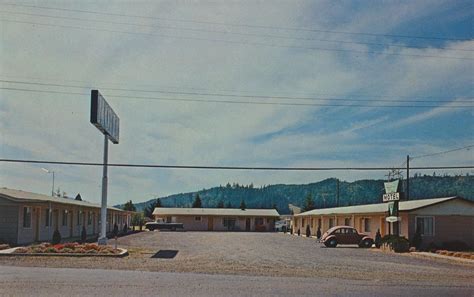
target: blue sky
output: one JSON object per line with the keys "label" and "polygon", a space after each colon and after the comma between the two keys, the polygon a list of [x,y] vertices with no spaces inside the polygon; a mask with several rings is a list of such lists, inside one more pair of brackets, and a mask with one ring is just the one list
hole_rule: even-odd
{"label": "blue sky", "polygon": [[[474,63],[472,34],[473,10],[470,1],[370,1],[348,2],[322,1],[217,1],[211,2],[141,1],[137,2],[115,1],[15,1],[0,1],[1,36],[0,77],[1,87],[36,90],[26,91],[0,89],[0,157],[100,162],[102,158],[102,138],[98,130],[89,123],[89,87],[98,88],[121,119],[121,144],[110,146],[110,162],[188,165],[287,166],[323,167],[328,166],[398,166],[409,155],[422,155],[474,144],[473,107],[451,108],[457,105],[472,106]],[[152,197],[197,190],[231,182],[244,184],[307,183],[333,176],[350,181],[366,178],[384,178],[385,172],[245,172],[110,168],[109,200],[112,205],[128,200],[143,201]],[[52,178],[40,169],[45,167],[56,172],[56,186],[72,196],[80,193],[86,200],[100,201],[101,168],[28,165],[1,163],[0,168],[0,186],[49,194]],[[146,100],[137,97],[154,97],[324,104],[363,104],[371,107],[259,105]],[[463,150],[440,156],[413,160],[413,166],[440,166],[473,165],[473,150]],[[152,90],[248,95],[288,96],[292,99],[245,98],[159,93]],[[431,105],[423,108],[383,108],[376,105]],[[13,83],[7,81],[84,86],[80,88]],[[102,12],[123,16],[100,15],[83,11]],[[394,37],[401,36],[435,37],[439,39]],[[110,90],[112,88],[140,90],[147,92]],[[342,101],[337,99],[374,100],[380,101]],[[293,97],[317,98],[326,100],[304,100]],[[46,93],[51,91],[80,94]]]}

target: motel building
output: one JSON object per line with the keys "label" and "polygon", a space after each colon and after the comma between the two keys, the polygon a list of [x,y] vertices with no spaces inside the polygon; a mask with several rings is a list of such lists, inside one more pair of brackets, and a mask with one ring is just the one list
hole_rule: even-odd
{"label": "motel building", "polygon": [[163,208],[159,207],[154,209],[153,215],[156,221],[160,221],[168,223],[182,223],[184,230],[193,231],[259,231],[263,232],[268,231],[274,231],[275,223],[278,219],[280,215],[275,209],[243,209],[207,208]]}
{"label": "motel building", "polygon": [[[59,229],[62,239],[79,239],[83,228],[85,226],[88,237],[97,236],[100,231],[100,205],[68,198],[50,196],[6,188],[0,188],[0,242],[5,242],[14,245],[20,245],[51,240],[55,229]],[[121,231],[125,225],[130,226],[132,212],[124,211],[120,209],[112,207],[108,207],[107,214],[107,232],[112,232],[115,223]]]}
{"label": "motel building", "polygon": [[[404,201],[399,201],[399,216],[401,220],[399,224],[399,235],[411,240],[416,232],[416,226],[419,226],[422,237],[422,248],[432,243],[439,246],[444,242],[457,240],[465,242],[472,248],[474,247],[474,202],[456,196],[452,197]],[[389,234],[390,224],[385,219],[388,215],[388,203],[375,204],[319,209],[312,210],[295,215],[293,219],[293,232],[297,233],[299,229],[301,234],[306,234],[306,226],[310,225],[311,235],[316,236],[319,225],[322,234],[330,228],[334,226],[342,225],[355,227],[359,233],[365,233],[374,239],[378,228],[383,236]]]}

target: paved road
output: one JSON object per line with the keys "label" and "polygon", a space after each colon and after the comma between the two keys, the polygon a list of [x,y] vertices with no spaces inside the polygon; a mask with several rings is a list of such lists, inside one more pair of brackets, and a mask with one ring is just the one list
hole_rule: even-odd
{"label": "paved road", "polygon": [[[63,268],[81,268],[159,272],[174,272],[225,275],[280,277],[298,277],[324,279],[337,279],[341,282],[356,280],[371,282],[382,282],[387,285],[437,286],[450,287],[474,286],[474,265],[461,264],[447,260],[440,260],[421,258],[409,255],[388,254],[379,251],[350,247],[326,248],[313,239],[276,233],[182,232],[145,232],[123,237],[118,240],[118,245],[129,249],[130,256],[123,258],[75,258],[53,257],[0,257],[0,265],[8,266]],[[176,251],[175,257],[167,259],[156,257],[157,252],[164,250]]]}
{"label": "paved road", "polygon": [[451,287],[432,285],[428,286],[406,285],[395,285],[387,286],[381,281],[375,282],[319,278],[258,277],[254,276],[216,275],[185,273],[151,272],[92,269],[52,268],[28,268],[22,267],[0,266],[0,296],[170,296],[257,296],[261,297],[270,296],[382,296],[386,297],[397,296],[415,296],[419,297],[430,296],[473,296],[473,288],[465,286],[455,286]]}

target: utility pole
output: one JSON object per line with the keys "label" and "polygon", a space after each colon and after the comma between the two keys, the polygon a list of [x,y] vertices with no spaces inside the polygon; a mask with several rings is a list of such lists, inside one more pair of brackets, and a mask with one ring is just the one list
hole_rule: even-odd
{"label": "utility pole", "polygon": [[407,164],[406,173],[407,171],[406,175],[407,173],[406,182],[406,200],[409,200],[410,199],[409,192],[409,164],[410,158],[408,154],[407,156],[407,160],[406,162]]}

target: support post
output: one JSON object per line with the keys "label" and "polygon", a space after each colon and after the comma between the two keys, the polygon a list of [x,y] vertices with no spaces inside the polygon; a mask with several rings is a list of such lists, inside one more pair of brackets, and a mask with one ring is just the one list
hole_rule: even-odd
{"label": "support post", "polygon": [[406,171],[407,169],[406,186],[406,200],[408,201],[410,199],[409,192],[409,163],[410,159],[408,154],[407,156],[407,167]]}
{"label": "support post", "polygon": [[102,189],[101,212],[101,228],[100,235],[98,241],[98,245],[107,245],[106,229],[107,221],[106,222],[107,214],[107,180],[108,148],[108,139],[107,135],[104,135],[104,145],[103,168]]}

